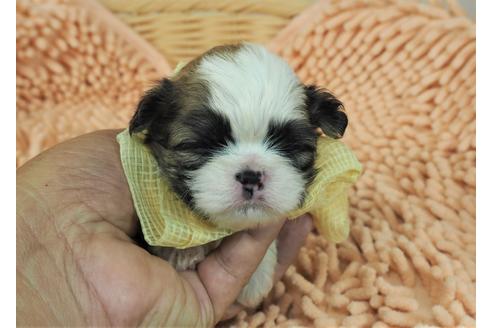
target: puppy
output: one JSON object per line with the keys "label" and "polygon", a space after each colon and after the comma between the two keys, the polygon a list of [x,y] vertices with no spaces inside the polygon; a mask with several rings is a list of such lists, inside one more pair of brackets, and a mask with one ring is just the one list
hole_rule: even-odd
{"label": "puppy", "polygon": [[[215,47],[189,63],[174,77],[162,80],[142,98],[130,123],[130,134],[145,130],[145,141],[152,151],[163,174],[179,197],[193,210],[218,227],[240,230],[262,227],[284,217],[286,213],[302,205],[308,187],[316,175],[314,166],[319,128],[327,136],[338,138],[342,136],[347,125],[347,119],[340,101],[331,94],[315,87],[303,85],[287,63],[261,46],[252,44],[240,44]],[[270,247],[258,268],[239,296],[238,302],[249,307],[258,305],[271,289],[277,257],[276,241]],[[150,252],[167,260],[179,271],[194,268],[207,254],[219,245],[220,241],[183,250],[151,246]]]}

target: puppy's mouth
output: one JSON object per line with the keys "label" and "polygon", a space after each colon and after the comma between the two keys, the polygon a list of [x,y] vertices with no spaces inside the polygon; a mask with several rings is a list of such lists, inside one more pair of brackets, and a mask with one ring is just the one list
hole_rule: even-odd
{"label": "puppy's mouth", "polygon": [[266,219],[277,217],[282,214],[273,207],[266,202],[262,201],[254,200],[256,201],[245,201],[229,209],[228,212],[234,216],[234,217],[243,218],[262,220],[269,221]]}
{"label": "puppy's mouth", "polygon": [[250,210],[265,211],[273,211],[273,209],[269,206],[262,200],[257,199],[259,200],[253,200],[245,201],[241,204],[233,208],[237,211],[242,212],[246,212]]}
{"label": "puppy's mouth", "polygon": [[279,214],[275,207],[270,204],[265,200],[263,196],[259,196],[261,197],[256,197],[252,199],[238,199],[225,209],[224,212],[235,213],[241,215],[245,215],[253,213],[253,212],[258,213],[263,213],[267,215]]}
{"label": "puppy's mouth", "polygon": [[273,211],[274,209],[268,202],[263,194],[256,193],[250,196],[245,196],[243,190],[243,195],[235,200],[232,205],[229,209],[240,211],[253,210],[264,210]]}

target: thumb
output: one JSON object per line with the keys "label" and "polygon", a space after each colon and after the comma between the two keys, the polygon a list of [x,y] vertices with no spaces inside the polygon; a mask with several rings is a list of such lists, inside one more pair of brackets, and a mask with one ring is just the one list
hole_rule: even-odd
{"label": "thumb", "polygon": [[284,220],[271,225],[260,228],[250,231],[245,231],[239,232],[224,240],[221,245],[202,262],[199,265],[197,270],[198,276],[210,300],[213,310],[215,322],[219,321],[228,307],[235,301],[241,290],[248,281],[261,261],[271,243],[276,239],[279,232],[283,225]]}

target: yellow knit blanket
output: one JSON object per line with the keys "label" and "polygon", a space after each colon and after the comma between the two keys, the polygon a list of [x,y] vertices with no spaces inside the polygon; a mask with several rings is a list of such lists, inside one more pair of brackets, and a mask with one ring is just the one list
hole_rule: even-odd
{"label": "yellow knit blanket", "polygon": [[[236,231],[221,229],[204,220],[188,208],[175,194],[160,171],[156,160],[148,147],[144,144],[141,136],[135,135],[130,136],[129,131],[125,130],[116,137],[120,145],[120,155],[124,171],[127,178],[136,211],[140,221],[145,239],[149,245],[171,247],[183,249],[200,245],[225,237]],[[292,219],[309,212],[313,215],[315,224],[320,233],[329,240],[336,242],[344,240],[348,235],[349,230],[348,209],[348,189],[357,179],[361,171],[361,166],[354,154],[340,141],[320,136],[317,147],[317,158],[315,165],[319,171],[314,181],[310,186],[304,205],[300,208],[286,214],[287,218]]]}

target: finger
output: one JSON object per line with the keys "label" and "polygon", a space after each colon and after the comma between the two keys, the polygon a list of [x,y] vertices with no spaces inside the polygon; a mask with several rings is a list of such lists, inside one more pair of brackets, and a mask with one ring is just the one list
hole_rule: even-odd
{"label": "finger", "polygon": [[[297,219],[287,221],[283,226],[277,238],[278,257],[278,261],[275,272],[274,282],[277,282],[283,275],[287,269],[295,260],[300,249],[304,243],[307,236],[313,227],[311,215],[307,214],[297,218]],[[232,318],[246,308],[240,304],[236,302],[227,308],[221,320],[227,320]]]}
{"label": "finger", "polygon": [[300,249],[303,245],[308,234],[312,231],[313,225],[312,218],[308,213],[293,220],[290,220],[285,223],[278,236],[277,246],[278,250],[278,262],[276,268],[274,281],[278,281],[283,275],[287,269],[295,260]]}
{"label": "finger", "polygon": [[[278,261],[275,272],[274,282],[277,282],[283,275],[287,269],[295,260],[300,249],[304,243],[307,236],[312,230],[313,226],[312,217],[308,214],[296,218],[298,219],[288,221],[284,224],[277,238],[278,256]],[[232,318],[246,308],[240,304],[236,302],[227,308],[221,320],[227,320]]]}
{"label": "finger", "polygon": [[259,264],[269,246],[277,236],[284,222],[283,220],[279,222],[269,226],[246,232],[239,232],[230,237],[225,239],[221,246],[199,264],[197,272],[211,302],[213,309],[215,321],[218,321],[223,315],[226,310],[235,300],[239,294],[242,288],[247,282]]}

